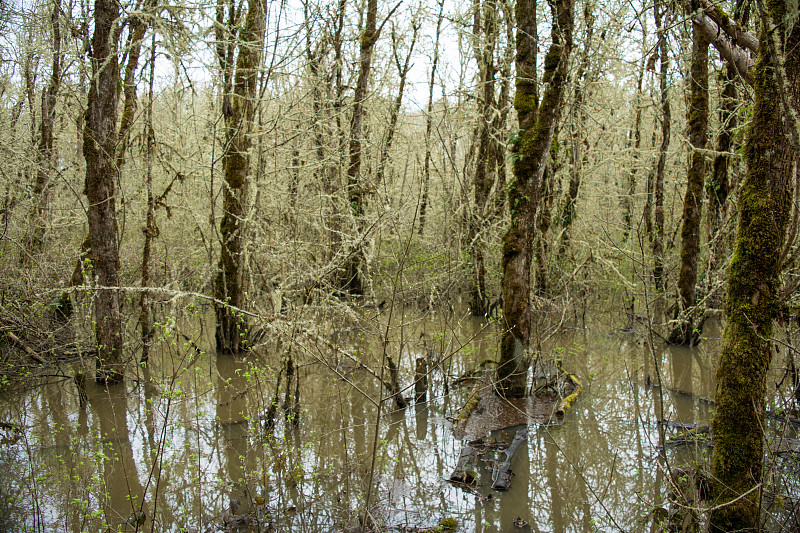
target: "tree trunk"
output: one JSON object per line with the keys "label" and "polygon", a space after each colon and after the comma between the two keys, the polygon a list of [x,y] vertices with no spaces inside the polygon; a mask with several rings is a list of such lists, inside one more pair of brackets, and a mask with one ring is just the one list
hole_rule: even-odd
{"label": "tree trunk", "polygon": [[637,90],[635,100],[635,116],[633,129],[628,140],[628,146],[632,148],[632,158],[631,167],[628,173],[628,184],[627,193],[623,199],[623,232],[622,241],[626,242],[632,229],[633,217],[634,198],[636,190],[636,177],[640,159],[641,137],[642,101],[642,85],[644,74],[645,60],[644,56],[640,63],[637,78]]}
{"label": "tree trunk", "polygon": [[515,180],[509,191],[510,226],[503,239],[502,271],[503,319],[500,360],[498,364],[496,386],[498,393],[510,397],[524,396],[528,368],[530,363],[529,344],[531,319],[530,296],[530,272],[537,211],[541,193],[543,176],[550,152],[554,132],[567,82],[567,74],[572,44],[573,18],[573,0],[556,0],[552,28],[552,43],[546,55],[542,82],[545,88],[541,102],[537,101],[536,60],[537,41],[535,0],[519,0],[516,7],[517,23],[517,73],[514,105],[519,117],[520,132],[514,146],[515,154],[513,168]]}
{"label": "tree trunk", "polygon": [[249,161],[250,135],[256,110],[257,84],[265,33],[265,0],[249,0],[247,15],[239,36],[239,49],[229,110],[223,105],[223,114],[226,120],[226,150],[223,156],[225,179],[223,199],[223,216],[220,223],[221,249],[215,288],[215,297],[226,304],[216,306],[216,338],[217,350],[222,353],[239,354],[245,345],[247,325],[244,319],[236,311],[244,306],[243,272],[244,268],[244,211]]}
{"label": "tree trunk", "polygon": [[540,202],[537,213],[536,226],[537,231],[534,247],[534,266],[535,276],[534,293],[540,296],[546,296],[549,290],[549,277],[550,271],[548,261],[548,233],[551,225],[553,205],[557,195],[555,191],[556,185],[556,176],[560,166],[557,160],[560,111],[555,119],[556,123],[550,148],[539,194]]}
{"label": "tree trunk", "polygon": [[[145,124],[146,146],[146,180],[145,185],[147,194],[146,215],[146,221],[143,230],[145,238],[142,254],[142,285],[145,289],[149,286],[151,277],[150,266],[153,240],[158,236],[158,228],[155,217],[155,209],[156,205],[153,189],[153,155],[155,146],[155,134],[153,128],[153,115],[152,117],[154,76],[156,53],[156,37],[153,33],[151,43],[149,80],[147,108]],[[140,322],[142,346],[142,351],[140,361],[144,363],[148,361],[152,341],[155,336],[155,329],[153,325],[151,297],[147,290],[143,290],[140,299]]]}
{"label": "tree trunk", "polygon": [[692,58],[690,72],[690,96],[688,126],[689,143],[691,147],[686,189],[684,200],[681,236],[681,265],[677,284],[678,292],[678,309],[677,322],[667,340],[672,344],[689,345],[695,344],[700,338],[695,318],[697,267],[700,250],[700,224],[702,219],[703,193],[706,170],[706,157],[704,152],[707,141],[708,111],[709,106],[708,87],[708,43],[702,32],[693,24]]}
{"label": "tree trunk", "polygon": [[[132,20],[127,46],[128,56],[123,83],[123,92],[124,98],[117,137],[115,152],[116,175],[120,175],[126,163],[125,155],[128,144],[130,131],[133,125],[137,106],[137,95],[135,77],[140,55],[141,43],[148,26],[139,16]],[[83,280],[84,262],[90,251],[90,235],[87,235],[81,247],[81,252],[78,257],[67,287],[73,287],[81,284]],[[69,292],[65,291],[58,298],[59,312],[68,319],[72,312],[72,306]],[[151,8],[155,5],[152,0],[148,0],[145,6]],[[80,117],[78,128],[85,122],[84,117]],[[82,152],[83,149],[83,139],[80,143]],[[83,79],[81,79],[81,88],[83,89]]]}
{"label": "tree trunk", "polygon": [[60,25],[61,0],[54,0],[51,17],[52,44],[53,48],[50,80],[47,89],[42,95],[42,103],[38,149],[38,167],[33,192],[33,207],[31,215],[31,225],[27,238],[26,248],[28,253],[22,253],[22,262],[26,263],[29,258],[41,250],[46,228],[45,214],[49,201],[49,187],[55,161],[54,142],[54,135],[55,109],[57,102],[57,96],[61,81],[61,61],[62,57]]}
{"label": "tree trunk", "polygon": [[671,112],[668,88],[668,55],[666,21],[662,25],[662,16],[668,14],[668,9],[665,4],[661,6],[657,3],[654,8],[656,30],[659,37],[660,70],[659,78],[662,113],[661,121],[662,133],[661,143],[655,172],[653,192],[654,202],[654,233],[652,237],[652,250],[654,263],[653,274],[656,292],[661,292],[664,288],[664,237],[665,231],[664,208],[664,185],[666,157],[670,142],[671,126]]}
{"label": "tree trunk", "polygon": [[576,215],[576,203],[581,181],[583,168],[589,147],[588,137],[585,132],[585,124],[588,119],[588,114],[584,105],[588,85],[593,81],[593,72],[589,71],[590,50],[593,36],[595,17],[593,12],[591,2],[587,1],[584,5],[584,11],[583,15],[586,26],[584,40],[584,47],[581,53],[580,64],[575,78],[574,100],[572,108],[571,127],[571,170],[568,190],[560,210],[560,220],[562,232],[558,253],[559,258],[563,257],[569,247],[571,227]]}
{"label": "tree trunk", "polygon": [[379,36],[377,28],[377,0],[368,0],[366,8],[365,26],[360,38],[360,66],[355,91],[353,112],[351,122],[349,149],[349,163],[347,171],[347,192],[348,204],[355,222],[354,242],[348,245],[350,249],[346,259],[340,282],[340,288],[350,294],[361,295],[364,291],[363,271],[366,259],[361,241],[363,228],[364,203],[365,189],[361,176],[363,124],[365,115],[364,104],[367,94],[373,51]]}
{"label": "tree trunk", "polygon": [[439,0],[438,4],[439,8],[437,18],[434,47],[429,86],[426,120],[425,145],[425,154],[423,168],[423,182],[419,213],[419,236],[423,235],[426,222],[427,212],[429,201],[430,168],[431,154],[431,137],[433,121],[433,98],[435,83],[435,79],[439,58],[439,48],[441,29],[444,13],[444,0]]}
{"label": "tree trunk", "polygon": [[711,531],[756,531],[759,527],[759,506],[763,464],[764,414],[766,398],[766,375],[770,365],[772,324],[781,303],[777,297],[780,286],[781,255],[792,203],[792,177],[797,154],[793,149],[798,124],[795,119],[800,108],[800,25],[796,19],[786,28],[788,4],[785,0],[770,0],[764,3],[769,15],[761,21],[761,45],[753,74],[755,97],[752,120],[746,145],[747,174],[739,196],[740,216],[728,280],[727,318],[718,366],[713,425],[714,444],[712,466],[717,485],[717,505],[711,515]]}
{"label": "tree trunk", "polygon": [[471,311],[474,316],[484,316],[488,310],[489,299],[486,286],[486,270],[484,252],[483,233],[486,217],[486,208],[491,186],[488,176],[488,166],[496,161],[494,157],[489,157],[494,109],[495,91],[495,76],[494,51],[497,38],[496,9],[492,0],[484,0],[482,6],[480,0],[474,0],[473,5],[473,27],[474,49],[479,72],[478,77],[478,108],[480,113],[476,130],[478,150],[475,163],[474,184],[474,205],[469,222],[469,231],[468,236],[472,258],[473,276],[471,291]]}
{"label": "tree trunk", "polygon": [[726,218],[730,185],[729,179],[733,135],[737,125],[736,105],[737,107],[736,70],[732,65],[726,64],[721,76],[723,86],[719,110],[721,128],[717,139],[711,180],[705,185],[709,201],[707,219],[708,231],[709,253],[705,293],[708,307],[719,308],[723,299],[718,293],[717,287],[721,284],[722,275],[720,271],[723,267],[727,238],[722,226]]}
{"label": "tree trunk", "polygon": [[85,187],[89,202],[88,216],[93,272],[98,285],[95,301],[95,331],[97,346],[96,381],[103,383],[120,382],[124,376],[123,348],[119,300],[119,256],[117,244],[117,235],[115,185],[117,170],[115,164],[115,153],[117,138],[117,106],[119,87],[119,75],[115,29],[119,12],[118,3],[114,0],[95,0],[95,28],[92,40],[92,64],[93,76],[88,95],[84,134],[84,155],[87,167]]}

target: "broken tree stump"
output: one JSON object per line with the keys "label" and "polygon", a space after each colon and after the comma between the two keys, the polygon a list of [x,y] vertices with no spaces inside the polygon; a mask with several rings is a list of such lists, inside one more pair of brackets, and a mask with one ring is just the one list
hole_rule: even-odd
{"label": "broken tree stump", "polygon": [[416,359],[415,378],[415,403],[427,402],[428,379],[427,375],[428,371],[427,363],[425,357],[419,357]]}

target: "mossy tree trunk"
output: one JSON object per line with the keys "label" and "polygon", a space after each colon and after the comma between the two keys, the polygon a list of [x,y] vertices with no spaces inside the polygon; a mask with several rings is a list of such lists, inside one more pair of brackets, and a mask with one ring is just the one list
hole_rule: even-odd
{"label": "mossy tree trunk", "polygon": [[635,100],[635,116],[633,129],[629,132],[628,145],[632,150],[632,157],[631,166],[627,174],[627,192],[622,199],[623,211],[623,230],[622,241],[626,242],[633,225],[633,216],[634,198],[636,190],[636,178],[640,160],[641,138],[642,104],[642,87],[644,75],[645,59],[644,56],[639,65],[639,69],[637,75],[637,90]]}
{"label": "mossy tree trunk", "polygon": [[558,115],[555,119],[556,123],[550,148],[550,153],[543,176],[539,196],[539,203],[536,222],[536,236],[534,244],[534,292],[539,296],[546,296],[549,290],[549,278],[550,270],[548,262],[549,243],[548,234],[552,221],[552,213],[557,194],[555,190],[557,185],[556,179],[557,173],[560,168],[559,157],[559,147],[558,140],[559,132],[560,110]]}
{"label": "mossy tree trunk", "polygon": [[497,371],[496,390],[507,397],[519,397],[524,395],[528,368],[530,363],[529,344],[531,320],[530,289],[530,272],[537,214],[541,193],[543,176],[550,152],[553,136],[567,83],[567,74],[572,45],[573,19],[573,0],[555,0],[554,5],[554,18],[552,26],[552,43],[546,55],[542,82],[546,89],[539,103],[536,70],[537,33],[536,28],[536,0],[519,0],[516,6],[517,28],[516,42],[517,56],[516,92],[514,104],[518,114],[520,131],[514,147],[514,181],[509,188],[510,225],[503,239],[502,271],[503,315],[503,328],[500,359]]}
{"label": "mossy tree trunk", "polygon": [[41,113],[37,151],[38,165],[33,191],[33,208],[31,214],[31,226],[27,236],[26,253],[22,253],[22,262],[26,263],[30,257],[40,251],[43,243],[46,227],[45,213],[49,202],[49,188],[55,160],[54,141],[54,128],[56,113],[57,96],[61,82],[61,67],[62,57],[60,24],[61,4],[60,0],[54,0],[51,15],[52,58],[50,79],[47,88],[42,95]]}
{"label": "mossy tree trunk", "polygon": [[[156,37],[154,32],[151,39],[149,77],[148,82],[148,96],[145,123],[146,166],[145,187],[147,196],[145,224],[143,228],[144,240],[141,268],[141,284],[145,289],[151,284],[151,261],[153,242],[159,232],[155,216],[156,200],[153,189],[153,158],[155,147],[155,133],[153,127],[153,92],[156,54]],[[141,293],[140,300],[140,314],[139,319],[141,331],[142,349],[140,362],[146,363],[149,359],[150,348],[156,332],[153,323],[153,305],[150,294],[146,290]]]}
{"label": "mossy tree trunk", "polygon": [[664,19],[669,12],[667,5],[657,3],[654,7],[656,28],[659,38],[658,44],[660,68],[659,75],[660,101],[661,107],[661,131],[662,135],[653,183],[654,215],[654,226],[652,235],[653,271],[653,277],[656,290],[660,293],[664,288],[664,248],[665,228],[664,205],[664,183],[666,168],[666,158],[671,136],[671,111],[668,86],[668,72],[669,68],[667,34],[668,23]]}
{"label": "mossy tree trunk", "polygon": [[583,15],[585,26],[584,47],[581,51],[580,61],[577,73],[574,80],[574,94],[570,125],[570,157],[571,169],[568,189],[560,209],[561,238],[558,253],[559,258],[563,257],[570,245],[570,235],[571,227],[576,215],[576,204],[582,176],[583,168],[589,149],[589,143],[585,125],[588,119],[588,113],[584,105],[588,86],[593,80],[594,74],[590,69],[590,53],[593,39],[595,18],[592,2],[588,1],[584,5]]}
{"label": "mossy tree trunk", "polygon": [[377,27],[377,0],[368,0],[364,16],[365,24],[359,40],[360,46],[359,69],[353,100],[353,108],[351,121],[349,147],[349,162],[347,170],[347,196],[350,213],[354,220],[355,232],[352,243],[348,243],[349,251],[345,260],[339,284],[340,289],[352,295],[360,295],[364,293],[364,270],[366,261],[362,239],[364,208],[364,202],[367,191],[361,173],[364,127],[365,103],[371,70],[372,57],[379,34]]}
{"label": "mossy tree trunk", "polygon": [[727,62],[720,75],[722,87],[719,109],[720,129],[716,142],[712,174],[706,185],[706,193],[709,201],[707,217],[709,252],[705,294],[706,292],[707,307],[718,307],[722,299],[718,293],[724,256],[726,252],[726,233],[722,227],[727,215],[728,199],[730,188],[730,176],[731,158],[730,154],[733,144],[733,135],[737,125],[737,91],[735,81],[737,75],[734,67]]}
{"label": "mossy tree trunk", "polygon": [[436,25],[434,49],[428,88],[428,99],[426,117],[425,144],[425,154],[423,166],[423,178],[422,191],[419,210],[419,236],[423,235],[426,222],[427,212],[429,201],[430,174],[431,156],[431,137],[433,125],[433,102],[436,74],[439,58],[439,48],[441,29],[444,16],[444,0],[438,0],[438,12]]}
{"label": "mossy tree trunk", "polygon": [[473,47],[478,68],[478,108],[479,114],[475,133],[478,147],[473,182],[473,207],[468,224],[468,240],[472,259],[473,275],[471,286],[470,308],[473,315],[482,316],[488,312],[489,297],[487,293],[486,278],[484,232],[487,215],[487,205],[492,184],[489,180],[490,171],[488,167],[496,161],[490,156],[491,132],[495,107],[495,73],[494,54],[497,35],[496,4],[491,0],[473,0]]}
{"label": "mossy tree trunk", "polygon": [[225,179],[223,195],[223,214],[220,224],[221,249],[214,289],[216,298],[226,304],[216,306],[216,338],[217,350],[222,353],[236,354],[242,351],[248,325],[237,310],[244,306],[243,272],[244,268],[244,211],[249,163],[248,151],[251,144],[250,136],[255,118],[258,76],[264,43],[266,0],[249,0],[247,14],[239,34],[239,48],[231,94],[223,102],[223,113],[226,124],[226,147],[223,157]]}
{"label": "mossy tree trunk", "polygon": [[746,145],[747,172],[739,197],[740,216],[728,279],[727,318],[718,366],[713,425],[713,474],[717,482],[717,506],[711,514],[711,531],[756,531],[759,527],[759,507],[763,465],[764,414],[766,398],[766,375],[771,362],[771,338],[773,321],[782,303],[777,297],[780,286],[781,255],[793,199],[792,180],[797,153],[793,149],[797,141],[797,113],[800,108],[800,23],[790,17],[789,1],[783,0],[768,0],[763,7],[768,11],[761,21],[761,44],[753,75],[755,98],[752,121]]}
{"label": "mossy tree trunk", "polygon": [[[129,33],[125,49],[128,55],[123,82],[123,106],[120,116],[115,152],[116,175],[120,175],[126,163],[126,154],[129,143],[130,131],[135,122],[135,115],[137,107],[137,94],[135,77],[138,66],[142,41],[145,35],[148,25],[140,15],[132,18],[129,24]],[[80,253],[73,269],[67,288],[79,285],[83,282],[83,272],[86,266],[84,262],[89,255],[91,236],[87,234],[82,244]],[[65,317],[70,317],[73,310],[70,298],[70,291],[66,290],[59,296],[58,303],[59,312]],[[156,0],[148,0],[145,4],[145,9],[153,9],[156,4]],[[78,127],[85,123],[84,117],[80,117]],[[83,139],[80,143],[82,152]]]}
{"label": "mossy tree trunk", "polygon": [[[699,332],[696,328],[696,315],[695,311],[696,297],[697,269],[700,252],[700,225],[702,216],[706,162],[705,150],[707,141],[709,99],[708,92],[708,44],[703,32],[693,23],[692,55],[689,81],[690,95],[688,124],[690,149],[686,191],[684,198],[681,235],[680,270],[677,284],[678,294],[677,321],[668,338],[669,343],[683,345],[690,345],[699,341]],[[692,9],[696,8],[693,2]]]}
{"label": "mossy tree trunk", "polygon": [[114,0],[96,0],[94,6],[94,28],[91,59],[93,76],[88,95],[85,121],[83,150],[86,163],[85,191],[89,201],[88,220],[93,273],[99,286],[95,299],[95,333],[97,345],[96,380],[103,383],[120,382],[124,376],[124,363],[122,356],[121,320],[119,302],[119,254],[117,244],[116,199],[115,185],[117,174],[115,151],[117,140],[117,106],[120,80],[117,53],[116,26],[119,15],[119,4]]}

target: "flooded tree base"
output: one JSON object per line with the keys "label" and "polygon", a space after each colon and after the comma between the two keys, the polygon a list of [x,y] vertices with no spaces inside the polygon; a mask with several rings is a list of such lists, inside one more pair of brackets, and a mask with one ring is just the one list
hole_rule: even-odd
{"label": "flooded tree base", "polygon": [[564,416],[563,404],[569,399],[573,402],[580,389],[573,382],[579,383],[571,374],[563,374],[559,377],[544,380],[556,389],[563,389],[563,382],[560,387],[554,383],[560,380],[572,387],[566,399],[554,392],[540,392],[533,397],[506,399],[497,395],[490,379],[480,379],[471,392],[465,405],[454,420],[454,434],[462,440],[462,446],[457,463],[447,481],[474,494],[479,484],[478,469],[491,470],[491,489],[498,491],[509,490],[513,474],[511,467],[513,457],[528,437],[528,426],[551,424]]}

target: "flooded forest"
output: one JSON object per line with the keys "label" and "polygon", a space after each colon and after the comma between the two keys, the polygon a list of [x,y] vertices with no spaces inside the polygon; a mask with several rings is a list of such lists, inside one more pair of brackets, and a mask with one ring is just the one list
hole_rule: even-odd
{"label": "flooded forest", "polygon": [[258,532],[431,533],[800,531],[800,361],[794,343],[800,327],[800,22],[798,0],[200,0],[0,0],[0,532]]}

